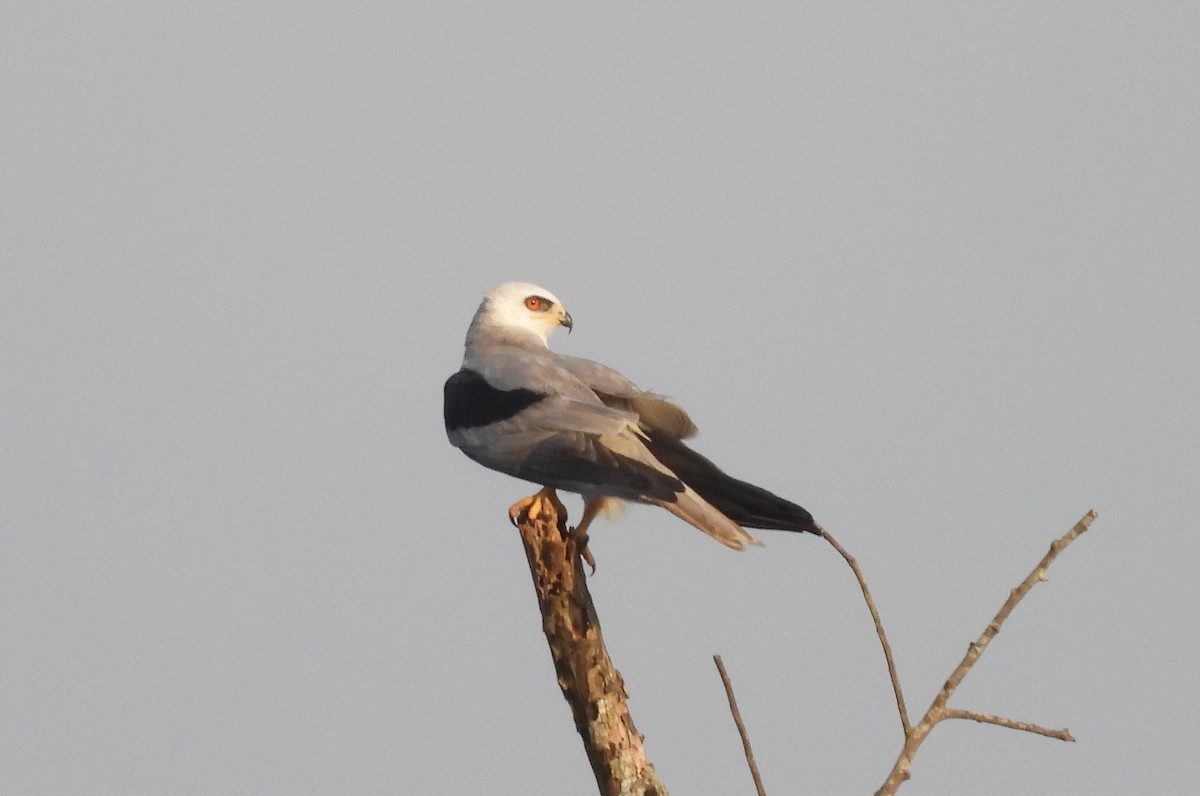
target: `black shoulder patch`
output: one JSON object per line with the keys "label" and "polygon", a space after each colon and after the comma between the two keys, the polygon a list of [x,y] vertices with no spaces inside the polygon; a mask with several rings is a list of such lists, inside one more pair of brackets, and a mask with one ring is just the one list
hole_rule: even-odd
{"label": "black shoulder patch", "polygon": [[444,419],[447,432],[458,429],[484,426],[507,419],[546,397],[544,394],[521,388],[506,391],[495,388],[480,374],[472,370],[462,369],[447,380],[444,389]]}

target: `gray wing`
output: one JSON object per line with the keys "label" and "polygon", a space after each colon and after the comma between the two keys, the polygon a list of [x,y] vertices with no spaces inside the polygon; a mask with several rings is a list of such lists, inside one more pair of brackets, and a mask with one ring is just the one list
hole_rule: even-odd
{"label": "gray wing", "polygon": [[641,427],[663,437],[671,439],[683,439],[693,436],[698,429],[684,410],[662,396],[639,389],[636,385],[618,372],[599,363],[582,358],[559,356],[558,361],[562,368],[588,386],[605,405],[637,414]]}
{"label": "gray wing", "polygon": [[[447,432],[452,443],[481,464],[523,479],[571,491],[634,500],[668,500],[685,485],[647,451],[637,412],[625,407],[606,404],[595,390],[562,363],[564,359],[547,351],[497,351],[473,359],[465,369],[451,378],[446,385]],[[637,390],[613,371],[609,382],[623,391]]]}
{"label": "gray wing", "polygon": [[683,483],[649,454],[637,428],[637,415],[605,406],[597,397],[594,403],[556,396],[546,396],[504,420],[472,428],[457,429],[450,434],[452,442],[473,459],[486,466],[529,481],[583,494],[602,495],[637,501],[668,500],[684,489]]}
{"label": "gray wing", "polygon": [[819,533],[811,514],[803,508],[762,488],[727,474],[708,459],[681,442],[698,430],[684,410],[661,396],[641,390],[619,373],[599,363],[580,358],[560,357],[563,366],[591,388],[606,406],[638,414],[642,437],[641,441],[650,457],[723,515],[739,525],[746,527]]}

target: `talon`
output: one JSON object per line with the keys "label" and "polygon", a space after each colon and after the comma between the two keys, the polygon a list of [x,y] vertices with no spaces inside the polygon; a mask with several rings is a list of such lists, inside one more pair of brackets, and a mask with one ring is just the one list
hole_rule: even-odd
{"label": "talon", "polygon": [[522,514],[528,512],[536,499],[536,496],[530,496],[521,499],[515,503],[509,508],[508,513],[510,521],[514,526],[518,525]]}
{"label": "talon", "polygon": [[588,546],[589,537],[587,531],[591,523],[601,510],[605,502],[603,498],[590,498],[585,500],[585,505],[583,515],[578,525],[570,530],[571,536],[576,545],[577,553],[589,566],[593,575],[596,570],[596,562]]}
{"label": "talon", "polygon": [[572,536],[576,543],[579,556],[589,565],[591,571],[590,574],[594,575],[596,571],[596,561],[588,546],[589,536],[585,534],[580,535],[576,533],[576,529],[572,529]]}
{"label": "talon", "polygon": [[557,498],[555,491],[552,487],[545,487],[536,494],[523,498],[512,505],[509,509],[509,518],[514,526],[518,525],[523,516],[530,520],[535,520],[546,512],[545,501],[549,501],[558,512],[560,517],[565,517],[565,508]]}

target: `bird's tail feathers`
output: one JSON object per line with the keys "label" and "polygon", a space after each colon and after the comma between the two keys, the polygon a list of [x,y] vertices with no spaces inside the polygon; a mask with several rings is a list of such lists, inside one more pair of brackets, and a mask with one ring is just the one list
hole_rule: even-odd
{"label": "bird's tail feathers", "polygon": [[720,512],[688,486],[671,501],[654,501],[654,502],[715,539],[733,549],[742,550],[747,544],[761,546],[762,542],[750,533]]}
{"label": "bird's tail feathers", "polygon": [[728,475],[707,459],[678,440],[652,435],[646,445],[656,459],[697,492],[702,499],[738,525],[764,529],[819,533],[811,514],[803,508],[762,488]]}

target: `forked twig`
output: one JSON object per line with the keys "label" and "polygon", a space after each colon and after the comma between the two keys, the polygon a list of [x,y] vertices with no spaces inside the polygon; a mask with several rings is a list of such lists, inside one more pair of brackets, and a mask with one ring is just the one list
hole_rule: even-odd
{"label": "forked twig", "polygon": [[765,791],[748,736],[736,702],[731,682],[729,678],[720,655],[714,655],[713,659],[722,681],[733,718],[742,741],[744,752],[756,789],[758,796],[765,796]]}
{"label": "forked twig", "polygon": [[1049,550],[1024,580],[1010,594],[1008,598],[977,640],[969,645],[967,653],[949,677],[918,724],[907,733],[905,743],[888,778],[875,796],[891,796],[909,776],[913,757],[934,726],[946,718],[968,719],[1033,733],[1066,741],[1075,741],[1067,729],[1053,730],[1027,723],[990,715],[946,708],[948,700],[1000,630],[1004,622],[1020,602],[1038,582],[1046,581],[1046,571],[1062,551],[1088,528],[1098,514],[1091,509],[1063,536],[1052,542]]}

